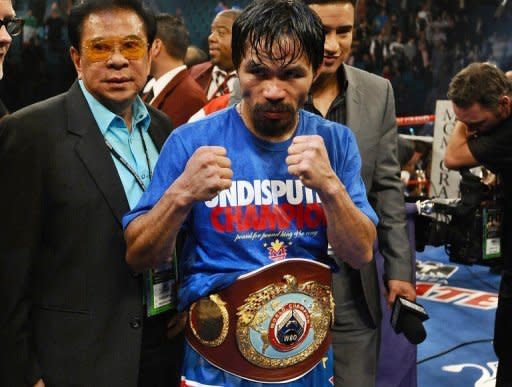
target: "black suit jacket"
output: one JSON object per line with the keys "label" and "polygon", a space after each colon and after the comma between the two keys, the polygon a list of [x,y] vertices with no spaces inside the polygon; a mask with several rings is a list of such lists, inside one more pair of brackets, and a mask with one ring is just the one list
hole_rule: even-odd
{"label": "black suit jacket", "polygon": [[[0,244],[0,288],[4,298],[0,322],[0,386],[19,386],[32,383],[42,377],[47,385],[104,386],[137,386],[143,319],[141,278],[132,273],[125,262],[125,244],[121,222],[122,216],[129,208],[123,187],[110,154],[79,86],[76,82],[68,92],[28,107],[3,119],[0,124],[0,212],[3,216]],[[151,118],[150,135],[159,150],[171,129],[170,123],[165,115],[149,107]]]}

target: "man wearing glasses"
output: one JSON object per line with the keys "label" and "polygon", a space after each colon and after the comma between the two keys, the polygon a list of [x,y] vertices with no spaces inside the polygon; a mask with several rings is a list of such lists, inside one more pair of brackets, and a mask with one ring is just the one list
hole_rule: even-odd
{"label": "man wearing glasses", "polygon": [[[0,79],[3,79],[3,64],[12,41],[12,37],[19,35],[22,32],[23,20],[15,17],[15,12],[13,8],[11,0],[0,0]],[[7,114],[8,112],[1,100],[0,103],[0,118]]]}
{"label": "man wearing glasses", "polygon": [[148,318],[143,302],[143,277],[134,274],[125,263],[125,246],[121,224],[121,216],[135,205],[150,181],[159,150],[172,127],[166,116],[143,103],[138,96],[146,80],[150,66],[149,49],[155,34],[155,18],[136,0],[87,0],[73,7],[69,19],[68,31],[72,47],[69,51],[79,77],[68,92],[26,108],[7,117],[0,123],[0,177],[2,183],[0,211],[4,216],[0,241],[0,289],[4,295],[3,310],[0,316],[0,386],[44,385],[59,386],[177,386],[179,347],[166,338],[168,312]]}

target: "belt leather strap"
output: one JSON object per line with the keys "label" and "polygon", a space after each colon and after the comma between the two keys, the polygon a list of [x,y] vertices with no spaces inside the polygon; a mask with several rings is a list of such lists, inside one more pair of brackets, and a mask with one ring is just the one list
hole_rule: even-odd
{"label": "belt leather strap", "polygon": [[212,364],[223,370],[248,380],[271,383],[294,380],[305,374],[315,367],[325,354],[331,342],[330,329],[333,318],[334,303],[331,291],[331,271],[328,266],[311,260],[303,259],[285,259],[244,275],[228,288],[197,301],[191,305],[186,330],[186,337],[191,346]]}

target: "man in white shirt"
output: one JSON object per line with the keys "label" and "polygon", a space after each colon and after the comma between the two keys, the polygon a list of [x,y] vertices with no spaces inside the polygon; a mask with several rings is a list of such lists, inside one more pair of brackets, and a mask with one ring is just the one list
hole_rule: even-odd
{"label": "man in white shirt", "polygon": [[206,99],[203,91],[196,81],[190,76],[184,63],[185,55],[190,42],[189,33],[181,18],[168,14],[162,14],[156,16],[157,24],[157,30],[156,37],[153,43],[151,52],[152,60],[150,73],[153,77],[148,83],[144,89],[143,99],[154,107],[166,113],[170,118],[175,127],[187,122],[189,118],[206,104]]}
{"label": "man in white shirt", "polygon": [[233,9],[229,9],[218,14],[212,22],[211,32],[208,38],[210,61],[196,65],[190,68],[190,74],[199,84],[204,90],[207,100],[230,93],[232,90],[236,75],[235,69],[231,57],[231,29],[234,21],[241,11]]}

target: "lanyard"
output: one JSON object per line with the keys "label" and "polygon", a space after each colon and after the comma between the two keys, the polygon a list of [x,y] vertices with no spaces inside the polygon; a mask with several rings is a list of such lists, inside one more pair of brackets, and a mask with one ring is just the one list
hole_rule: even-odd
{"label": "lanyard", "polygon": [[[144,191],[147,190],[143,180],[128,162],[117,152],[105,137],[105,143],[113,156],[130,172],[135,179],[140,188]],[[145,141],[142,132],[141,128],[139,126],[139,132],[141,139],[145,155],[149,173],[150,181],[152,178],[152,173],[151,166],[147,149]]]}
{"label": "lanyard", "polygon": [[[146,307],[146,316],[150,317],[176,308],[177,304],[177,296],[175,292],[177,277],[177,263],[176,254],[174,251],[174,260],[171,265],[165,262],[158,268],[152,268],[144,273],[143,277],[144,281],[143,292],[143,303]],[[117,152],[105,137],[105,142],[112,155],[131,173],[142,190],[145,191],[146,187],[142,179],[130,164]],[[150,180],[152,179],[152,172],[146,144],[140,126],[139,131],[148,168]]]}

